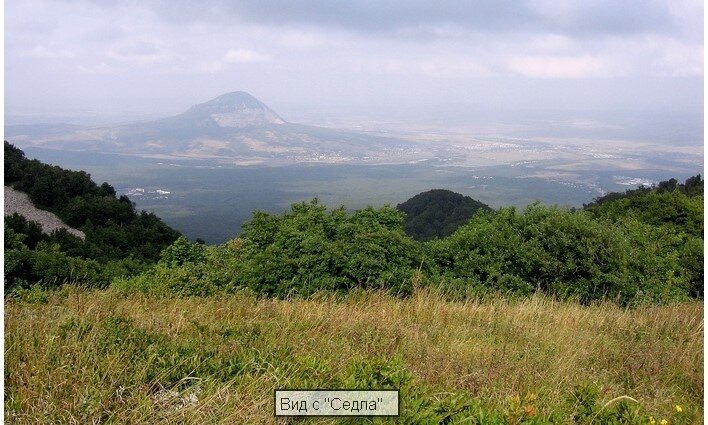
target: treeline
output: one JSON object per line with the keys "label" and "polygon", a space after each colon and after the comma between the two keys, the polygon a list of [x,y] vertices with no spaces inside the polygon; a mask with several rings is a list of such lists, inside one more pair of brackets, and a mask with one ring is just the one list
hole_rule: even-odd
{"label": "treeline", "polygon": [[612,192],[597,198],[590,203],[584,205],[584,208],[595,207],[615,200],[631,198],[637,195],[652,193],[658,193],[673,192],[677,191],[690,197],[703,195],[704,185],[701,175],[697,175],[687,179],[684,183],[680,183],[674,178],[664,181],[659,182],[657,185],[651,186],[642,185],[638,188],[634,189],[630,189],[624,192]]}
{"label": "treeline", "polygon": [[703,296],[703,179],[699,175],[680,183],[673,179],[653,186],[602,196],[579,211],[533,204],[521,211],[511,207],[493,211],[483,204],[453,192],[437,190],[424,193],[398,206],[347,211],[344,207],[329,210],[316,200],[295,204],[284,215],[256,211],[238,238],[217,247],[190,242],[151,213],[138,212],[127,197],[117,197],[110,184],[96,185],[85,172],[70,171],[26,159],[22,151],[5,142],[5,183],[27,192],[35,204],[58,215],[64,222],[85,232],[85,241],[60,230],[46,236],[37,225],[19,216],[5,217],[5,289],[23,288],[39,282],[47,287],[73,281],[101,288],[112,282],[117,290],[145,292],[167,296],[210,295],[246,290],[268,296],[307,296],[320,291],[345,292],[355,289],[381,289],[405,296],[417,286],[436,285],[455,298],[499,293],[522,297],[538,291],[561,298],[575,298],[583,302],[609,298],[624,304],[646,301],[659,302]]}
{"label": "treeline", "polygon": [[115,189],[106,182],[99,186],[91,180],[90,175],[83,171],[73,171],[27,159],[22,151],[5,141],[4,148],[4,170],[5,184],[27,193],[35,206],[54,213],[67,224],[84,232],[86,237],[82,240],[62,229],[47,235],[41,232],[41,227],[16,214],[5,218],[5,289],[26,286],[32,283],[80,281],[94,285],[105,285],[116,275],[132,274],[157,261],[161,252],[179,237],[179,233],[167,225],[154,214],[136,210],[135,205],[125,196],[116,197]]}
{"label": "treeline", "polygon": [[[269,296],[310,295],[319,291],[345,292],[357,288],[377,288],[403,295],[410,294],[416,285],[437,285],[452,296],[465,297],[489,293],[523,296],[539,291],[560,298],[574,298],[586,303],[600,299],[611,299],[626,305],[643,301],[662,302],[703,296],[703,190],[687,192],[677,186],[672,190],[654,188],[599,202],[579,211],[533,204],[521,211],[511,208],[490,211],[481,209],[450,236],[426,242],[414,241],[404,230],[405,214],[391,207],[369,208],[349,213],[342,207],[329,211],[317,201],[295,204],[282,216],[256,211],[239,238],[220,246],[204,247],[181,238],[165,251],[159,263],[137,277],[116,280],[114,288],[124,291],[139,291],[162,295],[208,295],[245,290]],[[698,176],[690,180],[693,188],[704,181]]]}

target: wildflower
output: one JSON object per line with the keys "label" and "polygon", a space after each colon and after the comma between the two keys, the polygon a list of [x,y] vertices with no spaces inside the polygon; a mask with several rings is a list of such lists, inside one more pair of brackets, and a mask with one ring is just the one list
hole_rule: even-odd
{"label": "wildflower", "polygon": [[677,405],[676,404],[675,409],[677,413],[681,413],[683,410],[682,406],[681,405]]}
{"label": "wildflower", "polygon": [[667,425],[668,423],[669,422],[665,419],[663,419],[660,421],[660,425]]}
{"label": "wildflower", "polygon": [[656,423],[655,418],[652,416],[650,416],[649,419],[649,424],[651,425],[655,425]]}
{"label": "wildflower", "polygon": [[526,404],[528,405],[524,406],[524,412],[526,416],[532,417],[536,415],[537,414],[537,410],[535,406],[531,404]]}
{"label": "wildflower", "polygon": [[509,405],[513,408],[518,408],[521,404],[521,400],[519,396],[517,395],[518,396],[513,396],[509,397]]}

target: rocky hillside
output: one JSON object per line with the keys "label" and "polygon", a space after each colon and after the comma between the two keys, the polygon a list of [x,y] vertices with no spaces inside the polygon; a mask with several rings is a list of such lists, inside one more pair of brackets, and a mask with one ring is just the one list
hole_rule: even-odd
{"label": "rocky hillside", "polygon": [[35,207],[27,194],[18,191],[8,186],[4,186],[4,213],[6,216],[16,213],[23,216],[29,221],[34,221],[40,224],[44,233],[50,234],[55,230],[63,228],[69,233],[82,239],[85,239],[85,234],[81,231],[68,226],[58,217],[53,213],[39,209]]}

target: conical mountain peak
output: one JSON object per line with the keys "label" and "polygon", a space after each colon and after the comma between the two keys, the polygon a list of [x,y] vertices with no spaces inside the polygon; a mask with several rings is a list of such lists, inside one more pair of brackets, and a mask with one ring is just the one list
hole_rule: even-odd
{"label": "conical mountain peak", "polygon": [[183,114],[192,118],[204,119],[207,118],[212,120],[221,127],[243,127],[273,124],[284,124],[285,122],[280,116],[263,103],[248,93],[241,91],[237,91],[224,94],[204,103],[199,104],[192,107]]}

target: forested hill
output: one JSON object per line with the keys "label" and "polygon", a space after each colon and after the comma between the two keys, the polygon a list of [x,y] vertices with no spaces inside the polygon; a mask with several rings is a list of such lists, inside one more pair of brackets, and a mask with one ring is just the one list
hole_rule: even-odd
{"label": "forested hill", "polygon": [[414,239],[423,241],[451,235],[458,227],[464,224],[478,211],[491,211],[490,207],[469,197],[449,190],[435,189],[419,194],[400,204],[395,208],[407,214],[404,224],[405,232]]}
{"label": "forested hill", "polygon": [[107,183],[99,185],[92,181],[89,174],[83,171],[73,171],[27,159],[22,151],[5,141],[4,146],[4,170],[5,184],[27,194],[36,207],[54,213],[66,224],[81,231],[87,236],[83,241],[62,229],[49,235],[43,234],[37,224],[16,214],[5,218],[5,284],[11,283],[17,278],[23,280],[41,280],[44,271],[52,269],[49,264],[36,264],[42,253],[53,252],[55,258],[67,260],[56,264],[59,279],[63,277],[62,268],[74,268],[88,275],[104,273],[102,267],[109,263],[114,267],[126,271],[157,261],[162,251],[180,236],[179,232],[171,228],[154,214],[136,210],[135,205],[125,196],[116,197],[115,189]]}

